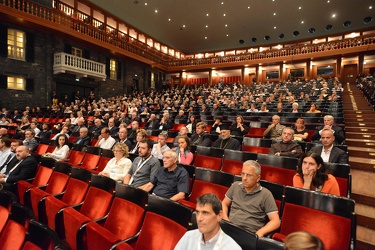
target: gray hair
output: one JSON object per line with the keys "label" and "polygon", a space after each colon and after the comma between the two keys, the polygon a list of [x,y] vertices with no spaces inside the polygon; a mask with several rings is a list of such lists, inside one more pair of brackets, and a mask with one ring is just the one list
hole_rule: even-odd
{"label": "gray hair", "polygon": [[256,174],[259,175],[261,174],[261,167],[259,163],[253,160],[248,160],[244,162],[243,165],[244,166],[249,166],[254,168]]}

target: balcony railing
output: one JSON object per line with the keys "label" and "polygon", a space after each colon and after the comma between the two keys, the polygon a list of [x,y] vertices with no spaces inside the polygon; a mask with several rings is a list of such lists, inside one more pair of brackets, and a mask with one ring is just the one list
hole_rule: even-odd
{"label": "balcony railing", "polygon": [[98,80],[106,80],[106,65],[101,63],[75,56],[65,53],[56,53],[54,56],[54,67],[53,65],[54,74],[64,73],[68,73],[75,74],[77,78],[86,77],[90,77],[94,78]]}

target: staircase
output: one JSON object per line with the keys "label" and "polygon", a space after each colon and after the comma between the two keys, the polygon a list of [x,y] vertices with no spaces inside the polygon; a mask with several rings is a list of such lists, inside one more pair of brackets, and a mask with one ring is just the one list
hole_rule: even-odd
{"label": "staircase", "polygon": [[351,167],[351,172],[353,180],[352,185],[352,198],[356,201],[357,225],[357,245],[356,249],[362,250],[375,249],[375,112],[369,105],[363,96],[361,91],[356,88],[355,84],[348,84],[347,87],[342,96],[343,102],[345,123],[346,143],[348,145],[349,157],[349,163]]}

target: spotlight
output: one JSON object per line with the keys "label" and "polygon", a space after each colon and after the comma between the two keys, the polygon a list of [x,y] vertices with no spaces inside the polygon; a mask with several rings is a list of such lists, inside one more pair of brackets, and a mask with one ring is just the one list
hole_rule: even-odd
{"label": "spotlight", "polygon": [[330,25],[326,25],[326,29],[325,27],[326,31],[327,31],[331,30],[333,27],[333,26],[329,24]]}
{"label": "spotlight", "polygon": [[308,29],[308,31],[311,35],[312,34],[316,32],[316,29],[315,28],[312,28]]}
{"label": "spotlight", "polygon": [[299,36],[299,31],[294,31],[293,34],[294,38],[295,37]]}
{"label": "spotlight", "polygon": [[372,17],[368,16],[364,18],[363,21],[365,24],[371,23],[370,22],[374,19]]}
{"label": "spotlight", "polygon": [[254,43],[257,42],[257,38],[253,37],[255,38],[252,38],[252,42]]}
{"label": "spotlight", "polygon": [[351,25],[351,21],[345,21],[343,24],[344,27],[350,27]]}
{"label": "spotlight", "polygon": [[264,40],[268,40],[267,41],[271,39],[270,36],[266,35],[264,38]]}
{"label": "spotlight", "polygon": [[244,44],[244,40],[242,39],[240,39],[239,42],[240,44]]}

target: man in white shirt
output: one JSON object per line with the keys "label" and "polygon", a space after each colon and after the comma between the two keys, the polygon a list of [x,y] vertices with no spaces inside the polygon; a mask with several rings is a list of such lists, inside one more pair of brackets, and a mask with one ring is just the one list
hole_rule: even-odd
{"label": "man in white shirt", "polygon": [[11,150],[10,145],[11,147],[11,141],[9,138],[3,137],[4,138],[0,138],[0,172],[1,174],[5,173],[6,169],[6,163],[8,163],[14,155],[14,154]]}
{"label": "man in white shirt", "polygon": [[116,143],[115,139],[110,136],[110,132],[108,127],[104,127],[103,129],[102,127],[101,133],[96,144],[95,143],[95,147],[99,147],[103,149],[111,149],[114,144]]}
{"label": "man in white shirt", "polygon": [[222,218],[223,211],[221,202],[216,195],[208,193],[203,195],[197,199],[196,212],[196,216],[198,228],[199,229],[187,231],[177,244],[174,249],[176,250],[197,249],[208,249],[227,250],[227,249],[234,250],[238,250],[242,248],[229,236],[222,231],[220,227],[220,222]]}
{"label": "man in white shirt", "polygon": [[156,144],[154,144],[151,154],[156,158],[161,159],[163,159],[163,155],[165,151],[171,149],[166,145],[167,137],[168,139],[168,134],[165,130],[158,135],[158,143]]}

